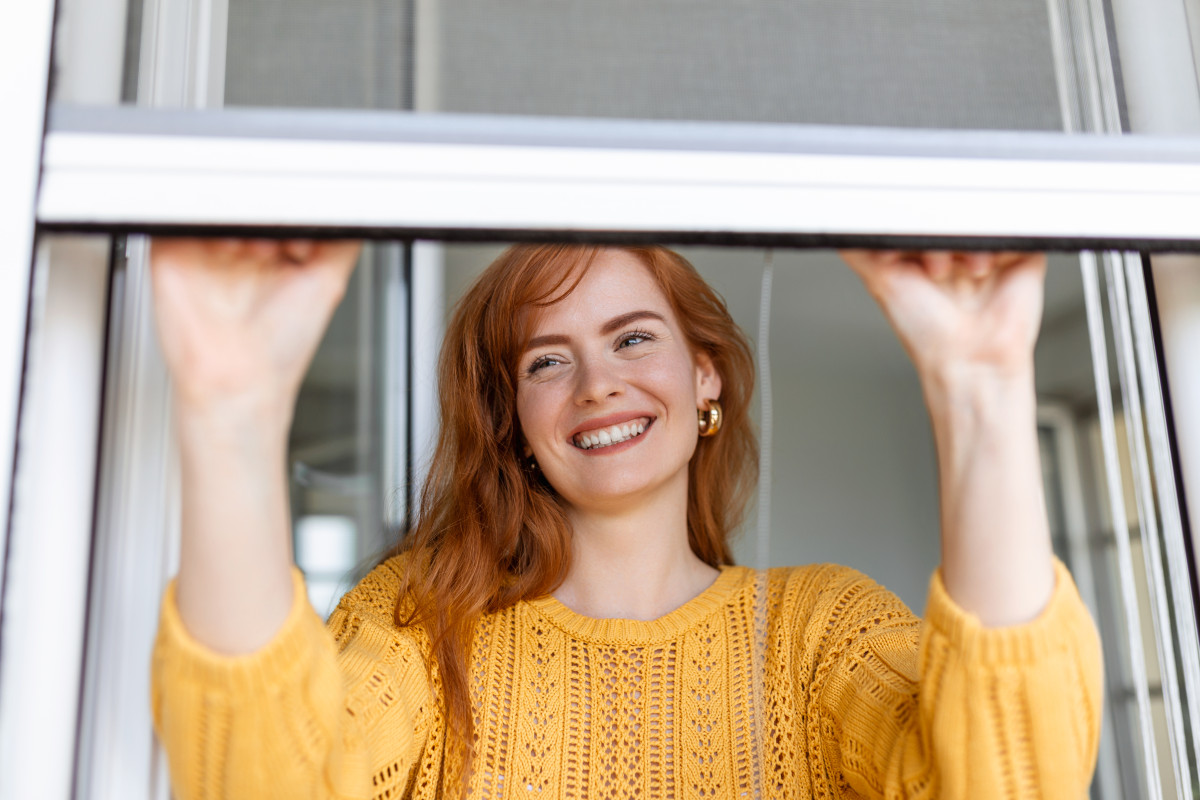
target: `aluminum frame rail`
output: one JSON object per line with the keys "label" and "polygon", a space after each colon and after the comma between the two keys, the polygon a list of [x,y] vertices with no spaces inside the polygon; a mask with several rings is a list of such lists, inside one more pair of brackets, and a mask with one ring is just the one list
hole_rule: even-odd
{"label": "aluminum frame rail", "polygon": [[1167,250],[1200,250],[1200,139],[992,132],[944,132],[822,127],[541,119],[357,112],[207,111],[59,108],[52,113],[37,218],[42,227],[75,230],[115,230],[296,229],[437,238],[611,237],[734,243],[814,244],[856,236],[879,243],[913,237],[986,246]]}

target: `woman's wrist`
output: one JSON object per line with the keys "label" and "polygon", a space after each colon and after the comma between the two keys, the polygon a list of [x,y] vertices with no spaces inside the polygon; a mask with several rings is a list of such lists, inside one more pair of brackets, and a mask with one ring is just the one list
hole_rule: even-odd
{"label": "woman's wrist", "polygon": [[940,365],[917,370],[934,426],[969,421],[976,424],[1000,423],[1006,426],[1014,422],[1014,413],[1022,413],[1021,422],[1025,419],[1023,412],[1032,412],[1036,407],[1036,400],[1033,364],[1030,358],[1028,362],[1003,365],[962,363]]}
{"label": "woman's wrist", "polygon": [[263,393],[201,398],[176,393],[173,403],[177,428],[184,447],[194,444],[237,442],[248,444],[254,442],[265,448],[285,450],[294,410],[294,399]]}

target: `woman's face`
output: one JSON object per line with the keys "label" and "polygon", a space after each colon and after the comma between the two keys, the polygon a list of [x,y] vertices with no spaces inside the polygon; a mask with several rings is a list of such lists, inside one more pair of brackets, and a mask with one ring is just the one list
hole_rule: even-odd
{"label": "woman's face", "polygon": [[652,499],[669,487],[686,489],[687,466],[698,442],[697,411],[720,395],[721,382],[708,356],[692,354],[671,306],[646,267],[634,256],[621,250],[603,250],[572,294],[538,312],[530,343],[518,361],[517,410],[525,442],[551,486],[575,509],[615,512]]}

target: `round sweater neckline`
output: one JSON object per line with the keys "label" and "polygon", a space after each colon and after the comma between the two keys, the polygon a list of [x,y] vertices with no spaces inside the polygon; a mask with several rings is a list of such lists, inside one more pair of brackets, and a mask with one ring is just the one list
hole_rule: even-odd
{"label": "round sweater neckline", "polygon": [[750,571],[748,567],[723,565],[713,583],[698,595],[679,607],[653,620],[587,617],[572,610],[551,595],[525,601],[529,607],[553,624],[576,638],[600,643],[629,644],[669,640],[705,619],[724,605],[745,582],[745,577]]}

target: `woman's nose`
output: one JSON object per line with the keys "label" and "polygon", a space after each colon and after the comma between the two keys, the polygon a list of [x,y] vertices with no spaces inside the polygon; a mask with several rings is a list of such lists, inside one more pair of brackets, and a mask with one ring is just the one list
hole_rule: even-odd
{"label": "woman's nose", "polygon": [[579,363],[576,388],[576,401],[581,404],[599,401],[620,394],[623,389],[623,382],[617,369],[603,357],[581,359]]}

